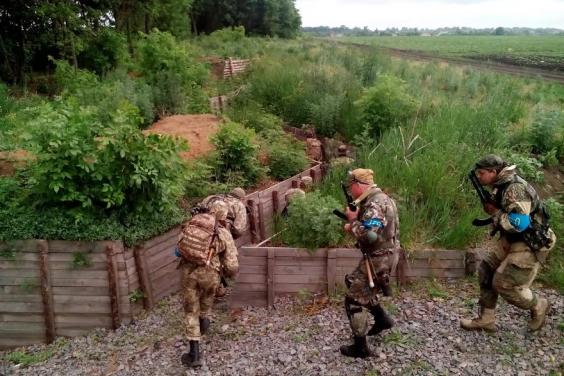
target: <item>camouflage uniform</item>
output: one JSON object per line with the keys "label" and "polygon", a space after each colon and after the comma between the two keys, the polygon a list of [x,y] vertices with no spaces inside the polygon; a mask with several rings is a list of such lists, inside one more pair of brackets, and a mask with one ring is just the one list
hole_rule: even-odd
{"label": "camouflage uniform", "polygon": [[[553,246],[536,252],[532,251],[523,240],[522,236],[509,221],[509,213],[515,213],[528,215],[536,213],[533,217],[533,221],[542,221],[542,217],[539,212],[541,202],[533,187],[516,174],[513,165],[502,170],[499,174],[492,193],[496,198],[497,207],[502,208],[493,217],[494,223],[500,230],[500,238],[497,250],[486,253],[479,268],[480,292],[480,306],[493,310],[496,306],[498,294],[511,304],[523,309],[530,309],[537,304],[537,297],[530,289],[531,284],[534,280],[540,267],[539,261],[544,261],[548,252]],[[555,238],[554,233],[550,230],[554,245]]]}
{"label": "camouflage uniform", "polygon": [[[345,277],[345,282],[348,288],[346,299],[347,313],[354,336],[365,336],[368,331],[368,314],[374,306],[378,305],[377,293],[379,289],[388,293],[390,275],[393,264],[397,262],[397,256],[400,248],[399,237],[399,223],[398,214],[395,202],[379,188],[374,185],[368,190],[366,198],[360,202],[358,219],[352,223],[351,230],[358,241],[358,245],[369,254],[372,267],[375,287],[370,289],[364,257],[360,262],[356,269]],[[378,236],[375,242],[368,244],[367,237],[368,230],[363,226],[362,222],[377,218],[384,227],[374,230]]]}
{"label": "camouflage uniform", "polygon": [[484,158],[476,164],[476,168],[498,171],[493,187],[492,195],[495,202],[495,207],[500,209],[492,215],[493,225],[500,233],[498,248],[486,253],[478,269],[480,288],[480,296],[479,300],[480,310],[479,317],[474,319],[463,319],[459,322],[463,328],[469,330],[481,329],[495,331],[495,309],[499,294],[511,304],[522,309],[530,310],[532,318],[529,324],[529,329],[533,331],[540,329],[544,323],[546,313],[549,309],[549,304],[546,299],[537,297],[530,289],[540,267],[540,263],[545,260],[549,252],[554,246],[556,239],[553,231],[548,229],[549,244],[534,251],[529,246],[525,241],[524,234],[511,219],[513,215],[523,215],[531,220],[532,224],[543,224],[544,219],[542,202],[532,186],[516,174],[515,166],[509,166],[500,158],[493,154]]}
{"label": "camouflage uniform", "polygon": [[242,198],[229,194],[220,194],[207,197],[197,206],[208,209],[216,201],[222,201],[226,203],[228,207],[228,216],[227,214],[228,227],[235,239],[244,234],[247,229],[247,213],[245,204],[242,202]]}
{"label": "camouflage uniform", "polygon": [[186,333],[188,340],[193,340],[197,341],[201,338],[200,327],[200,319],[209,318],[214,299],[215,291],[220,284],[220,272],[230,277],[235,275],[238,269],[238,252],[231,235],[224,227],[218,227],[218,235],[215,242],[216,252],[211,261],[209,266],[199,266],[186,262],[182,262],[181,271],[181,276],[183,296],[183,303],[185,315]]}

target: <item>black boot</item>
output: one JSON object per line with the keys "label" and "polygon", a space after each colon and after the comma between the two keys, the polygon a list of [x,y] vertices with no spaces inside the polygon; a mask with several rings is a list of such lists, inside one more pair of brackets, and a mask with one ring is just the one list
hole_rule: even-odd
{"label": "black boot", "polygon": [[189,367],[196,368],[202,366],[202,361],[200,356],[199,345],[199,341],[190,341],[190,350],[188,353],[184,353],[181,358],[181,363]]}
{"label": "black boot", "polygon": [[200,333],[203,335],[206,334],[210,325],[210,321],[209,318],[205,318],[199,318],[200,329]]}
{"label": "black boot", "polygon": [[380,304],[371,307],[370,312],[374,317],[374,324],[367,334],[369,336],[377,335],[384,330],[392,328],[394,324],[394,322],[388,314],[384,310]]}
{"label": "black boot", "polygon": [[365,336],[359,337],[354,336],[354,344],[347,346],[344,345],[340,347],[341,353],[346,356],[358,358],[365,358],[371,355],[370,351],[367,344],[367,340]]}

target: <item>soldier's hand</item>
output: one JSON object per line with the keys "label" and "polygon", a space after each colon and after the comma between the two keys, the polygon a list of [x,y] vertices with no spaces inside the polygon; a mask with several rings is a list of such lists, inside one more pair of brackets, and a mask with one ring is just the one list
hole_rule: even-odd
{"label": "soldier's hand", "polygon": [[346,223],[344,226],[344,231],[347,232],[351,232],[351,225],[350,223]]}
{"label": "soldier's hand", "polygon": [[493,215],[499,210],[494,204],[490,203],[485,203],[483,206],[485,212],[491,216]]}
{"label": "soldier's hand", "polygon": [[356,220],[358,216],[358,210],[352,211],[348,206],[345,213],[349,221],[350,222]]}

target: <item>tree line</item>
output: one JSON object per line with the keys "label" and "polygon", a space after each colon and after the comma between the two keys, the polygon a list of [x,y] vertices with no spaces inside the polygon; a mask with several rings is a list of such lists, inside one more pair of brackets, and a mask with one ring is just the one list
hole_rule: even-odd
{"label": "tree line", "polygon": [[564,30],[552,28],[503,27],[487,28],[453,27],[444,27],[435,29],[411,27],[404,27],[400,28],[394,27],[388,28],[381,30],[376,29],[372,30],[366,26],[362,28],[358,27],[351,28],[342,25],[337,27],[322,26],[308,27],[303,27],[302,32],[316,36],[333,36],[337,35],[350,36],[407,36],[430,35],[564,35]]}
{"label": "tree line", "polygon": [[22,83],[29,72],[47,71],[53,67],[51,59],[62,59],[77,67],[87,68],[100,73],[114,66],[123,53],[131,52],[140,33],[148,33],[154,29],[169,32],[180,39],[203,33],[209,33],[225,27],[244,26],[247,34],[291,38],[300,31],[301,19],[295,5],[295,0],[240,0],[236,1],[218,0],[5,0],[0,3],[0,79],[10,83]]}

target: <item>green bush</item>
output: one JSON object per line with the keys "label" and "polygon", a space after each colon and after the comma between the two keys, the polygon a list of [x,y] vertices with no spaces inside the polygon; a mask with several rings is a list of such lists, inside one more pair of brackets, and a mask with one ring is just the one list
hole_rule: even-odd
{"label": "green bush", "polygon": [[264,134],[267,144],[269,175],[274,178],[279,180],[283,180],[295,175],[307,168],[309,164],[305,151],[305,146],[291,137],[286,135],[281,131],[271,131]]}
{"label": "green bush", "polygon": [[30,180],[32,193],[42,205],[84,208],[96,210],[105,209],[117,210],[128,213],[151,214],[155,211],[164,211],[173,209],[183,189],[182,181],[184,165],[177,153],[186,147],[171,138],[154,135],[144,136],[137,128],[140,118],[135,107],[125,105],[111,115],[111,122],[101,123],[91,109],[64,102],[59,104],[46,104],[36,122],[42,130],[36,135],[34,151],[37,159],[32,168]]}
{"label": "green bush", "polygon": [[203,86],[207,79],[208,70],[205,64],[199,61],[187,44],[182,44],[176,41],[172,35],[166,32],[153,31],[149,34],[142,34],[136,49],[137,67],[147,83],[153,88],[153,97],[158,113],[162,115],[188,112],[193,113],[206,112],[209,108],[207,98],[203,90]]}
{"label": "green bush", "polygon": [[84,48],[78,56],[78,62],[80,67],[97,73],[99,75],[105,74],[114,69],[128,60],[129,56],[127,49],[127,42],[124,35],[114,30],[106,28],[102,28],[85,39],[85,44]]}
{"label": "green bush", "polygon": [[230,180],[235,182],[237,181],[246,185],[256,184],[266,171],[258,162],[258,147],[255,133],[252,129],[248,129],[237,123],[233,122],[229,122],[222,125],[219,131],[213,136],[212,141],[216,149],[216,175],[219,180],[226,182]]}
{"label": "green bush", "polygon": [[555,157],[560,160],[564,160],[564,111],[549,110],[547,111],[539,111],[535,113],[535,117],[532,125],[530,134],[533,154],[542,154],[555,153]]}
{"label": "green bush", "polygon": [[518,174],[527,180],[531,181],[540,182],[544,181],[544,175],[542,169],[542,163],[536,159],[531,157],[516,153],[512,153],[508,158],[509,163],[517,165],[518,170]]}
{"label": "green bush", "polygon": [[406,91],[406,86],[403,81],[393,76],[387,75],[382,75],[378,77],[375,85],[367,90],[357,103],[363,122],[368,125],[373,135],[379,137],[388,129],[402,124],[414,115],[416,110],[416,102]]}
{"label": "green bush", "polygon": [[287,219],[285,222],[286,230],[282,233],[282,237],[285,243],[291,246],[298,247],[303,247],[311,250],[322,247],[338,246],[344,240],[343,222],[332,213],[333,209],[338,208],[343,206],[335,199],[328,196],[324,196],[317,192],[307,194],[305,198],[297,198],[292,201],[289,206]]}
{"label": "green bush", "polygon": [[[551,251],[540,277],[542,280],[550,285],[555,287],[562,293],[564,293],[564,244],[561,238],[557,239],[555,248]],[[553,198],[544,201],[550,216],[550,225],[557,237],[561,237],[564,232],[564,205],[560,202]]]}

